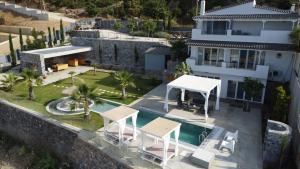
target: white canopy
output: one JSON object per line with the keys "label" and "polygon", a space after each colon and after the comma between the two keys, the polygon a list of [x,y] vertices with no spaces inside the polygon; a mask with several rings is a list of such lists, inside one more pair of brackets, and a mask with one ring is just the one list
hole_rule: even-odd
{"label": "white canopy", "polygon": [[213,89],[217,88],[217,97],[215,109],[219,111],[219,105],[221,86],[221,80],[208,78],[201,77],[189,75],[184,75],[167,84],[167,90],[166,94],[165,101],[164,109],[168,112],[168,101],[169,93],[171,89],[176,88],[181,89],[182,92],[181,96],[181,100],[184,101],[184,96],[185,90],[186,90],[194,92],[199,92],[205,99],[205,103],[204,107],[205,113],[205,118],[207,122],[208,116],[207,114],[208,110],[208,102],[210,94]]}
{"label": "white canopy", "polygon": [[[165,166],[167,162],[171,157],[175,155],[176,157],[178,154],[178,146],[181,123],[180,123],[170,120],[163,118],[159,117],[154,120],[150,122],[140,129],[142,133],[142,152],[160,159],[163,162],[159,165]],[[154,145],[150,147],[145,147],[144,144],[144,140],[145,134],[153,136],[155,139],[155,145]],[[171,133],[174,132],[176,145],[175,143],[174,151],[171,150],[170,143]],[[162,148],[159,146],[157,138],[163,140],[163,144]]]}
{"label": "white canopy", "polygon": [[115,122],[118,124],[119,128],[118,139],[119,137],[119,143],[123,141],[123,135],[126,125],[126,119],[128,118],[132,118],[133,130],[133,140],[136,140],[136,124],[137,116],[139,111],[126,106],[120,106],[118,107],[100,114],[103,118],[104,122],[104,132],[107,132],[110,120],[111,121]]}

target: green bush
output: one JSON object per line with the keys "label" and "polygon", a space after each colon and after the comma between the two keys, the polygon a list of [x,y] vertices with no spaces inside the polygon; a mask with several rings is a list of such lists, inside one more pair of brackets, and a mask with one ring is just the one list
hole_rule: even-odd
{"label": "green bush", "polygon": [[5,18],[2,16],[0,16],[0,25],[4,25],[5,23]]}
{"label": "green bush", "polygon": [[147,35],[148,37],[147,32],[143,31],[133,31],[135,32],[131,32],[130,35],[132,36],[136,36],[147,37]]}
{"label": "green bush", "polygon": [[158,38],[163,38],[170,39],[171,37],[171,35],[169,33],[160,31],[161,32],[157,32],[153,34],[153,37]]}
{"label": "green bush", "polygon": [[47,169],[57,169],[59,165],[59,163],[58,159],[54,157],[54,156],[49,153],[42,153],[36,160],[33,165],[34,167],[32,168]]}

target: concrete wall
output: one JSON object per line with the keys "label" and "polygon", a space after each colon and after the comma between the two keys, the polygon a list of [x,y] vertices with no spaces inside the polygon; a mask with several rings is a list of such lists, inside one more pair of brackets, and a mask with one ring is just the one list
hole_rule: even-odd
{"label": "concrete wall", "polygon": [[[162,46],[161,42],[155,42],[147,41],[149,42],[141,41],[126,40],[116,39],[112,39],[90,38],[83,38],[75,37],[71,39],[73,45],[85,46],[89,46],[93,47],[93,52],[90,52],[89,58],[100,65],[102,67],[108,69],[125,69],[136,72],[143,73],[145,66],[145,51],[151,47],[156,46]],[[135,46],[138,50],[139,56],[138,62],[135,63]],[[116,45],[118,56],[116,61],[115,57],[115,47]]]}
{"label": "concrete wall", "polygon": [[15,34],[19,34],[19,29],[22,29],[22,34],[25,35],[32,35],[31,32],[33,28],[29,27],[17,26],[12,26],[0,25],[0,32],[9,33]]}
{"label": "concrete wall", "polygon": [[300,58],[299,54],[297,58],[296,58],[292,74],[291,82],[290,83],[291,97],[292,97],[291,101],[289,119],[289,123],[292,128],[293,128],[292,139],[293,151],[295,155],[295,160],[299,169],[300,169],[300,122],[300,80],[299,75],[300,71],[299,66],[300,68]]}
{"label": "concrete wall", "polygon": [[99,149],[79,136],[79,129],[72,128],[65,126],[54,120],[47,119],[36,113],[17,106],[5,101],[0,100],[0,130],[10,135],[15,138],[22,140],[27,144],[39,150],[47,150],[56,153],[57,156],[64,160],[69,161],[73,169],[128,169],[131,168],[104,153]]}
{"label": "concrete wall", "polygon": [[47,13],[41,13],[41,11],[37,9],[35,9],[24,7],[17,5],[1,1],[0,2],[0,9],[5,10],[10,10],[15,12],[21,14],[32,17],[34,17],[40,20],[49,20],[49,14]]}

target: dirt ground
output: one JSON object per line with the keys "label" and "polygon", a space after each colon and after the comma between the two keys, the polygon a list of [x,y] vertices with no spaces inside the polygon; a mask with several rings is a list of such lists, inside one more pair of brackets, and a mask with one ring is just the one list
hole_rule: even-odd
{"label": "dirt ground", "polygon": [[[56,20],[48,21],[37,20],[30,17],[24,16],[10,11],[4,10],[6,11],[0,10],[0,16],[4,16],[5,20],[5,25],[12,26],[24,26],[36,28],[36,30],[41,31],[47,32],[48,26],[52,27],[50,28],[54,27],[57,29],[59,29],[60,22]],[[69,24],[67,23],[62,23],[66,26]]]}

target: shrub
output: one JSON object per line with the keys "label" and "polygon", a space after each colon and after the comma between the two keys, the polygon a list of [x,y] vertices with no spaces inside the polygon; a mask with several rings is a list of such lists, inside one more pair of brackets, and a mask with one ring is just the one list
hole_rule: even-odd
{"label": "shrub", "polygon": [[131,32],[130,35],[132,36],[136,36],[147,37],[147,32],[141,31],[133,31],[135,32]]}
{"label": "shrub", "polygon": [[157,32],[153,34],[153,37],[158,38],[163,38],[170,39],[171,37],[171,35],[169,33],[165,32],[164,32],[160,31],[162,32]]}
{"label": "shrub", "polygon": [[2,16],[0,16],[0,25],[4,25],[5,23],[5,18]]}

